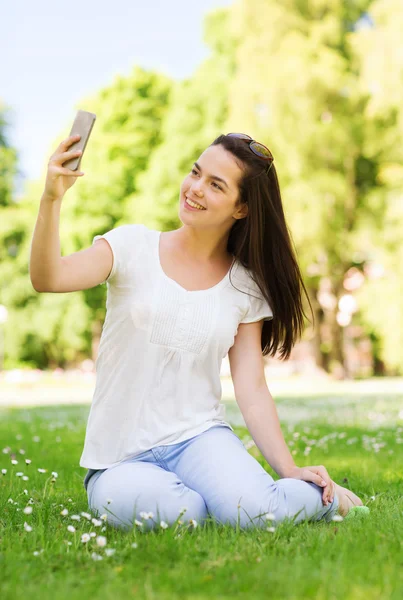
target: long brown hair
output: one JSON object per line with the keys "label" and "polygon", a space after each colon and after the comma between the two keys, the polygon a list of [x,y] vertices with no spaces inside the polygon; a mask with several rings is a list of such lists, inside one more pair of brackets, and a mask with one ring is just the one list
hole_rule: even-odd
{"label": "long brown hair", "polygon": [[280,344],[279,356],[282,361],[289,358],[292,348],[301,336],[304,328],[302,290],[304,290],[314,319],[311,303],[300,272],[292,239],[285,218],[277,175],[274,163],[266,174],[267,163],[252,152],[247,142],[238,138],[221,135],[211,145],[221,144],[226,150],[232,153],[243,172],[239,186],[240,191],[237,207],[245,203],[249,206],[247,217],[236,220],[230,232],[227,249],[248,270],[272,309],[274,318],[263,323],[261,344],[263,356],[269,355],[274,357]]}

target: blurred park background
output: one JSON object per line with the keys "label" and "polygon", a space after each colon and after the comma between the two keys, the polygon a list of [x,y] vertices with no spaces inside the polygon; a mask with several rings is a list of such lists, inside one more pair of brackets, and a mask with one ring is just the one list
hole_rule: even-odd
{"label": "blurred park background", "polygon": [[[286,216],[315,315],[315,327],[307,320],[304,335],[287,362],[265,358],[268,380],[294,380],[298,376],[327,383],[380,379],[401,397],[403,368],[403,162],[403,6],[400,0],[251,0],[191,3],[183,1],[139,3],[120,0],[113,4],[113,16],[107,3],[86,3],[75,12],[73,2],[65,16],[63,7],[41,2],[34,4],[38,22],[47,23],[30,50],[35,58],[36,43],[48,48],[32,64],[23,97],[44,101],[54,130],[47,148],[35,140],[48,120],[33,109],[28,117],[34,127],[18,147],[12,142],[19,110],[7,101],[7,79],[3,80],[4,98],[0,90],[0,379],[3,392],[9,387],[59,382],[68,391],[68,382],[74,379],[89,401],[94,384],[95,362],[105,316],[106,286],[65,294],[36,293],[29,278],[30,247],[50,155],[68,134],[78,108],[96,113],[97,119],[82,162],[84,174],[63,199],[60,230],[62,256],[90,246],[94,236],[126,223],[143,223],[153,229],[170,230],[181,226],[178,216],[179,187],[193,162],[220,133],[243,131],[268,146],[274,154]],[[24,166],[21,162],[25,144],[41,164],[40,173],[24,178]],[[58,99],[73,86],[75,98],[61,113]],[[149,19],[138,52],[134,44],[142,17]],[[12,66],[17,47],[9,45],[9,73],[19,74]],[[90,40],[94,34],[106,50],[98,55]],[[33,85],[47,64],[49,69],[42,85]],[[102,73],[103,64],[106,70],[97,87],[91,73]],[[228,358],[222,368],[223,381],[229,378]],[[192,43],[199,34],[198,53],[192,56]],[[110,35],[102,28],[109,18]],[[180,77],[181,68],[189,72]]]}

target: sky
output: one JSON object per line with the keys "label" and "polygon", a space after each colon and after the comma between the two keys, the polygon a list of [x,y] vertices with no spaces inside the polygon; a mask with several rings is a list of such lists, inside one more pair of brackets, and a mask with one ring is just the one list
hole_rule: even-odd
{"label": "sky", "polygon": [[145,69],[154,69],[176,80],[180,80],[190,76],[201,62],[210,55],[210,50],[203,42],[203,18],[212,9],[232,5],[234,0],[85,0],[70,0],[64,4],[50,0],[14,0],[2,8],[2,32],[0,39],[0,110],[6,109],[6,139],[17,151],[20,176],[16,178],[14,193],[16,198],[23,195],[25,180],[41,179],[55,139],[62,130],[72,124],[81,99],[112,83],[116,75],[128,75],[136,64]]}

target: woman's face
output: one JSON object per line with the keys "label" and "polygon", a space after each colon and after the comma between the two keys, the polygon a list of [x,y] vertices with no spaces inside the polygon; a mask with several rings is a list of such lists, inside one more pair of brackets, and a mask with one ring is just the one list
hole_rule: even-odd
{"label": "woman's face", "polygon": [[[247,206],[235,208],[239,193],[238,183],[240,182],[243,173],[232,154],[224,149],[221,145],[207,147],[194,164],[190,166],[190,171],[183,181],[180,190],[180,209],[179,213],[181,221],[186,224],[197,223],[203,226],[209,226],[232,227],[235,219],[246,216]],[[187,208],[186,197],[204,207],[204,210]]]}

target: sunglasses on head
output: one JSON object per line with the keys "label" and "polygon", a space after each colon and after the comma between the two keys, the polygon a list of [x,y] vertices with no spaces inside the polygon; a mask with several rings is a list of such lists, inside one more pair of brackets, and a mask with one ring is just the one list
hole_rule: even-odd
{"label": "sunglasses on head", "polygon": [[264,145],[254,140],[249,135],[241,133],[228,133],[227,136],[235,137],[249,142],[249,147],[255,154],[269,163],[268,167],[266,169],[266,173],[268,173],[274,161],[274,157],[268,148]]}

